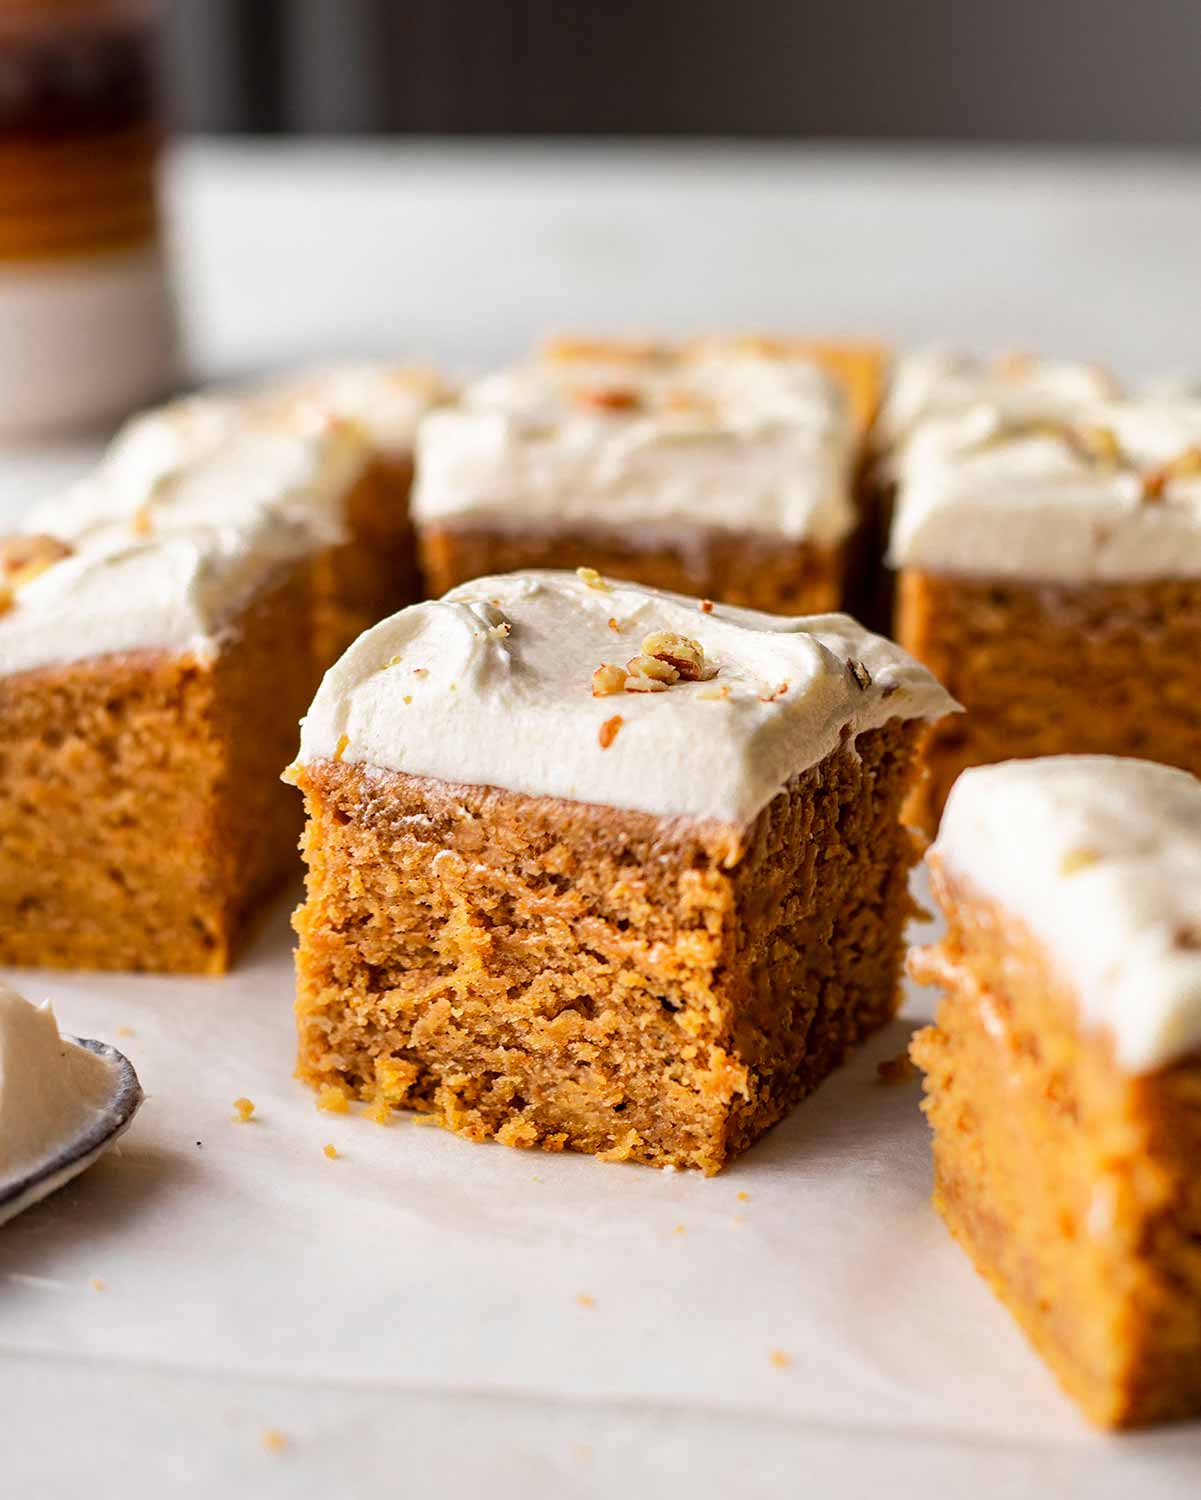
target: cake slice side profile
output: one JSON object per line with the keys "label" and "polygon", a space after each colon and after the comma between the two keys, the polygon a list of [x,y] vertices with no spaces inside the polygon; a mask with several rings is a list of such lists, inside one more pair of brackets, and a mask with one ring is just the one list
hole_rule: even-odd
{"label": "cake slice side profile", "polygon": [[911,811],[915,821],[933,834],[950,788],[964,767],[1019,757],[1070,754],[1136,755],[1201,773],[1201,710],[1193,684],[1193,664],[1201,647],[1201,402],[1131,400],[1079,408],[1073,420],[1017,420],[991,405],[920,425],[902,455],[889,561],[899,572],[896,638],[943,681],[969,712],[934,732],[926,752],[930,772]]}
{"label": "cake slice side profile", "polygon": [[935,1207],[1071,1398],[1100,1427],[1128,1427],[1201,1414],[1201,867],[1201,782],[1174,768],[1114,757],[1054,757],[968,770],[957,782],[929,860],[936,897],[948,921],[941,943],[910,955],[911,974],[944,990],[933,1025],[916,1035],[911,1054],[925,1074],[925,1110],[934,1135]]}
{"label": "cake slice side profile", "polygon": [[216,972],[226,969],[249,919],[291,866],[298,821],[277,775],[316,677],[306,626],[311,614],[309,563],[314,543],[309,532],[274,519],[237,529],[199,527],[156,538],[110,535],[77,551],[53,537],[14,536],[0,551],[0,818],[0,963],[59,968]]}
{"label": "cake slice side profile", "polygon": [[300,755],[288,775],[306,795],[307,900],[297,915],[299,1076],[331,1095],[420,1110],[468,1137],[715,1171],[776,1121],[895,1011],[913,843],[898,817],[927,720],[954,707],[926,671],[843,615],[789,621],[584,575],[533,573],[480,580],[375,627],[328,674],[304,725]]}

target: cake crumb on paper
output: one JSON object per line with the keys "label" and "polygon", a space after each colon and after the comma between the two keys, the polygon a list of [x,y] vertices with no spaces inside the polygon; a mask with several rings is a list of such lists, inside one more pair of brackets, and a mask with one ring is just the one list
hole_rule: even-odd
{"label": "cake crumb on paper", "polygon": [[750,1197],[749,1193],[744,1190],[740,1190],[736,1195],[738,1202],[748,1202]]}
{"label": "cake crumb on paper", "polygon": [[90,1282],[90,1286],[93,1291],[100,1292],[106,1290],[106,1285],[104,1281],[98,1278],[92,1278]]}
{"label": "cake crumb on paper", "polygon": [[333,1083],[325,1083],[320,1086],[316,1101],[316,1107],[320,1110],[333,1113],[344,1113],[348,1111],[349,1105],[348,1097],[345,1091],[340,1085]]}
{"label": "cake crumb on paper", "polygon": [[233,1120],[237,1123],[246,1123],[250,1121],[255,1112],[255,1105],[249,1098],[242,1096],[235,1100],[233,1106],[236,1112]]}
{"label": "cake crumb on paper", "polygon": [[881,1084],[888,1086],[906,1083],[916,1077],[917,1069],[905,1051],[896,1056],[882,1061],[877,1065],[877,1081]]}
{"label": "cake crumb on paper", "polygon": [[339,1158],[339,1153],[336,1147],[331,1143],[327,1143],[323,1148],[323,1155],[331,1160]]}
{"label": "cake crumb on paper", "polygon": [[272,1453],[281,1453],[289,1447],[289,1440],[283,1432],[275,1428],[268,1428],[263,1431],[261,1439],[262,1445],[265,1450]]}
{"label": "cake crumb on paper", "polygon": [[770,1351],[770,1361],[773,1366],[778,1369],[786,1369],[792,1366],[793,1362],[792,1356],[780,1349],[777,1348]]}
{"label": "cake crumb on paper", "polygon": [[579,1305],[586,1308],[590,1308],[596,1306],[596,1299],[589,1294],[581,1292],[576,1299]]}

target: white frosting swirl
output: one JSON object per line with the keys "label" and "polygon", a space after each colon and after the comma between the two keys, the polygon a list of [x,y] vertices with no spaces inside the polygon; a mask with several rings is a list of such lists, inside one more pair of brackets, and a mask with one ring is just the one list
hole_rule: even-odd
{"label": "white frosting swirl", "polygon": [[458,405],[432,413],[419,427],[413,512],[419,523],[631,529],[673,525],[692,535],[700,528],[716,528],[834,544],[850,533],[856,518],[851,489],[856,434],[842,390],[808,357],[761,354],[737,342],[709,341],[692,349],[638,360],[536,359],[489,376],[466,388]]}
{"label": "white frosting swirl", "polygon": [[1201,782],[1183,771],[1144,761],[1098,756],[1066,756],[1005,763],[964,771],[951,791],[932,856],[948,870],[1021,920],[1047,948],[1051,964],[1078,995],[1082,1024],[1109,1032],[1120,1066],[1135,1074],[1153,1071],[1201,1049]]}
{"label": "white frosting swirl", "polygon": [[[632,584],[593,587],[572,573],[532,572],[479,579],[437,600],[412,606],[365,633],[327,674],[303,725],[300,761],[310,763],[333,758],[464,784],[490,786],[631,810],[746,825],[794,775],[823,759],[842,739],[896,718],[939,717],[957,707],[929,673],[891,642],[871,634],[844,614],[792,619],[717,604],[705,613],[695,600]],[[604,662],[620,665],[637,655],[644,635],[663,629],[698,640],[715,675],[707,681],[677,683],[664,692],[591,696],[592,673]],[[600,728],[616,715],[623,721],[606,747]],[[847,661],[862,663],[871,682],[861,687]]]}
{"label": "white frosting swirl", "polygon": [[[977,406],[954,417],[928,420],[919,426],[899,459],[897,500],[888,558],[890,565],[938,573],[1070,582],[1114,581],[1201,575],[1201,472],[1168,475],[1160,491],[1148,499],[1146,478],[1201,444],[1201,401],[1134,400],[1075,408],[1071,422],[1058,428],[1021,425],[994,406]],[[1115,462],[1098,461],[1081,445],[1080,434],[1111,433],[1121,453]]]}
{"label": "white frosting swirl", "polygon": [[51,1006],[36,1007],[0,981],[0,1183],[30,1175],[49,1161],[66,1145],[86,1134],[101,1122],[111,1107],[115,1070],[113,1062],[61,1037]]}

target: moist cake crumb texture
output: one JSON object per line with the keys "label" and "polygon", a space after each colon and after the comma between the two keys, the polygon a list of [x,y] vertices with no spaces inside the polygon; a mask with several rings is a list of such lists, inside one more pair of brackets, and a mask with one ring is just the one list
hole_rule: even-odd
{"label": "moist cake crumb texture", "polygon": [[[377,627],[330,673],[304,726],[300,759],[290,773],[307,797],[308,898],[298,915],[300,1077],[382,1106],[415,1109],[474,1139],[715,1171],[784,1114],[895,1010],[913,841],[898,819],[925,720],[954,706],[933,680],[894,647],[838,616],[806,622],[768,618],[630,587],[555,574],[483,580]],[[668,651],[677,681],[622,701],[626,722],[606,749],[596,739],[609,705],[591,695],[596,651],[612,640],[609,618],[624,622],[630,640]],[[420,716],[403,706],[419,661],[429,672]],[[733,688],[727,704],[701,701],[709,668]]]}
{"label": "moist cake crumb texture", "polygon": [[914,977],[944,989],[934,1024],[917,1035],[911,1051],[925,1075],[925,1109],[934,1133],[935,1206],[1067,1391],[1099,1426],[1120,1427],[1201,1414],[1201,948],[1194,941],[1201,919],[1201,782],[1165,766],[1107,757],[1065,757],[1012,763],[966,771],[951,794],[938,841],[929,854],[935,891],[948,923],[942,943],[910,956]]}

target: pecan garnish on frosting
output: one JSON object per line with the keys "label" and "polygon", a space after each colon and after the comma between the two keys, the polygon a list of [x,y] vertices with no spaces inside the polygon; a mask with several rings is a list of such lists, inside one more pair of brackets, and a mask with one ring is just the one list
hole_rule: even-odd
{"label": "pecan garnish on frosting", "polygon": [[693,639],[671,632],[661,631],[648,634],[642,641],[641,652],[644,657],[651,657],[673,668],[680,679],[693,681],[701,679],[705,665],[703,647]]}
{"label": "pecan garnish on frosting", "polygon": [[593,672],[591,690],[594,697],[608,696],[622,691],[628,675],[625,669],[609,663],[603,663]]}
{"label": "pecan garnish on frosting", "polygon": [[572,397],[577,405],[607,412],[627,412],[639,409],[642,404],[642,399],[638,392],[629,387],[609,386],[591,386],[573,388]]}
{"label": "pecan garnish on frosting", "polygon": [[1142,474],[1142,499],[1147,503],[1156,503],[1163,499],[1168,484],[1175,479],[1201,477],[1201,446],[1191,446],[1167,462]]}
{"label": "pecan garnish on frosting", "polygon": [[8,604],[0,607],[11,607],[13,593],[74,552],[71,546],[50,534],[14,534],[0,540],[0,584],[6,588],[9,597]]}

